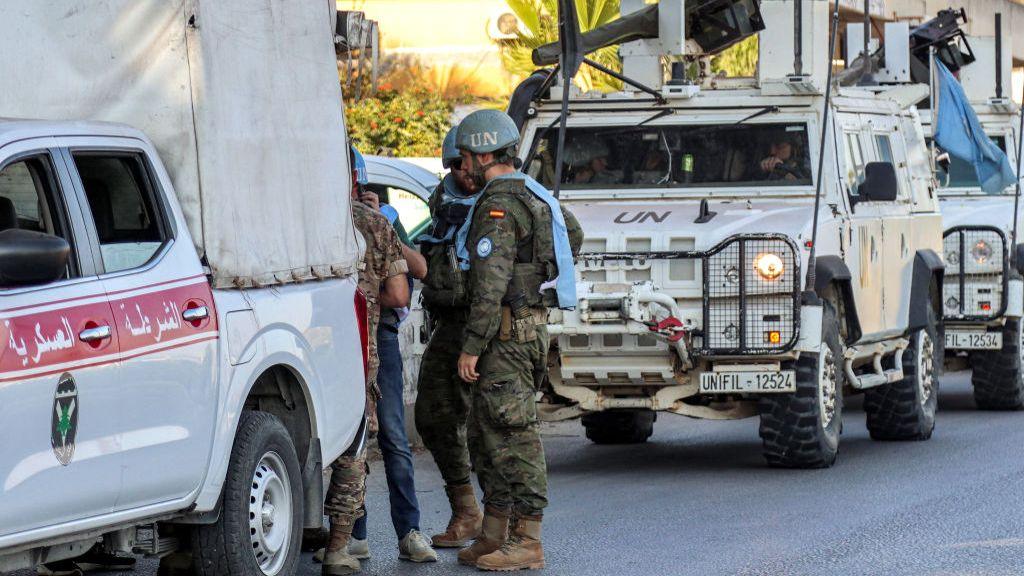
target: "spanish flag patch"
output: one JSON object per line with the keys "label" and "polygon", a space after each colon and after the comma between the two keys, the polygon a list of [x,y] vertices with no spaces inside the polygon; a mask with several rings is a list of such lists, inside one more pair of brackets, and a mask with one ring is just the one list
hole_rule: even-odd
{"label": "spanish flag patch", "polygon": [[503,210],[499,210],[495,209],[489,211],[489,217],[493,219],[504,219],[507,213]]}

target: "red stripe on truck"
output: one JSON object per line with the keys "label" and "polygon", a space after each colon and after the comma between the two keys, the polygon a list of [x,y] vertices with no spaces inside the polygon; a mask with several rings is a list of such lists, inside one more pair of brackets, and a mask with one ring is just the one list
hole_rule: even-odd
{"label": "red stripe on truck", "polygon": [[[182,286],[160,289],[159,287],[203,277],[199,276],[112,292],[105,301],[65,306],[68,302],[102,299],[105,294],[94,294],[77,298],[0,310],[0,314],[7,316],[0,323],[0,381],[23,379],[54,372],[104,364],[207,341],[218,337],[218,328],[211,290],[205,279]],[[109,325],[111,331],[110,338],[84,343],[78,336],[85,330]],[[185,309],[206,306],[210,315],[205,319],[189,322],[181,318]],[[30,310],[24,314],[9,313]]]}

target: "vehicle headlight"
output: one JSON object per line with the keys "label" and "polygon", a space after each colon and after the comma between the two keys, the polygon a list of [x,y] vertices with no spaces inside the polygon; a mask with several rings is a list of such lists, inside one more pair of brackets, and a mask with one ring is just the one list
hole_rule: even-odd
{"label": "vehicle headlight", "polygon": [[977,264],[985,264],[993,255],[993,250],[990,244],[983,240],[978,240],[973,246],[971,250],[971,255]]}
{"label": "vehicle headlight", "polygon": [[780,277],[784,271],[784,265],[782,259],[777,255],[773,253],[763,253],[758,255],[754,261],[754,268],[763,279],[771,281]]}

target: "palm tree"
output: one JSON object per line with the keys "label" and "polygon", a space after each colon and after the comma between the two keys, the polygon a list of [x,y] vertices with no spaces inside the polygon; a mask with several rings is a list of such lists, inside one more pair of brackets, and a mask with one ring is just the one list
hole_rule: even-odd
{"label": "palm tree", "polygon": [[[505,70],[516,76],[525,77],[537,68],[532,61],[532,50],[544,44],[558,40],[557,0],[506,0],[507,4],[523,24],[525,30],[516,30],[514,39],[501,41],[499,47]],[[747,77],[755,75],[758,55],[758,37],[754,36],[743,41],[712,58],[712,71],[722,72],[731,77]],[[620,12],[620,0],[575,0],[582,32],[586,32],[617,19]],[[583,91],[596,90],[606,92],[621,89],[621,83],[613,78],[584,65],[574,80]],[[591,54],[589,58],[613,70],[621,71],[621,62],[618,56],[618,46],[610,46]]]}
{"label": "palm tree", "polygon": [[[504,68],[513,75],[525,77],[538,67],[533,64],[531,54],[533,49],[547,43],[558,40],[557,0],[505,0],[508,6],[523,24],[526,30],[517,30],[514,39],[501,41],[499,47]],[[583,33],[619,18],[620,0],[575,0],[580,22],[580,27]],[[621,89],[621,83],[608,76],[584,65],[574,80],[583,91],[595,90],[610,91]],[[621,63],[617,54],[617,46],[602,49],[590,55],[590,59],[615,70],[621,70]]]}

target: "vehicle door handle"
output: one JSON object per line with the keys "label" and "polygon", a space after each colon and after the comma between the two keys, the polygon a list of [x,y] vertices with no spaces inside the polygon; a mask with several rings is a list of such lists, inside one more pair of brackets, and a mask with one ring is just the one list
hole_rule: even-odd
{"label": "vehicle door handle", "polygon": [[205,306],[201,306],[187,309],[182,312],[182,317],[185,321],[192,322],[200,321],[209,317],[209,309]]}
{"label": "vehicle door handle", "polygon": [[111,330],[109,326],[104,325],[82,330],[79,334],[79,339],[83,342],[88,343],[100,341],[108,339],[111,337]]}

